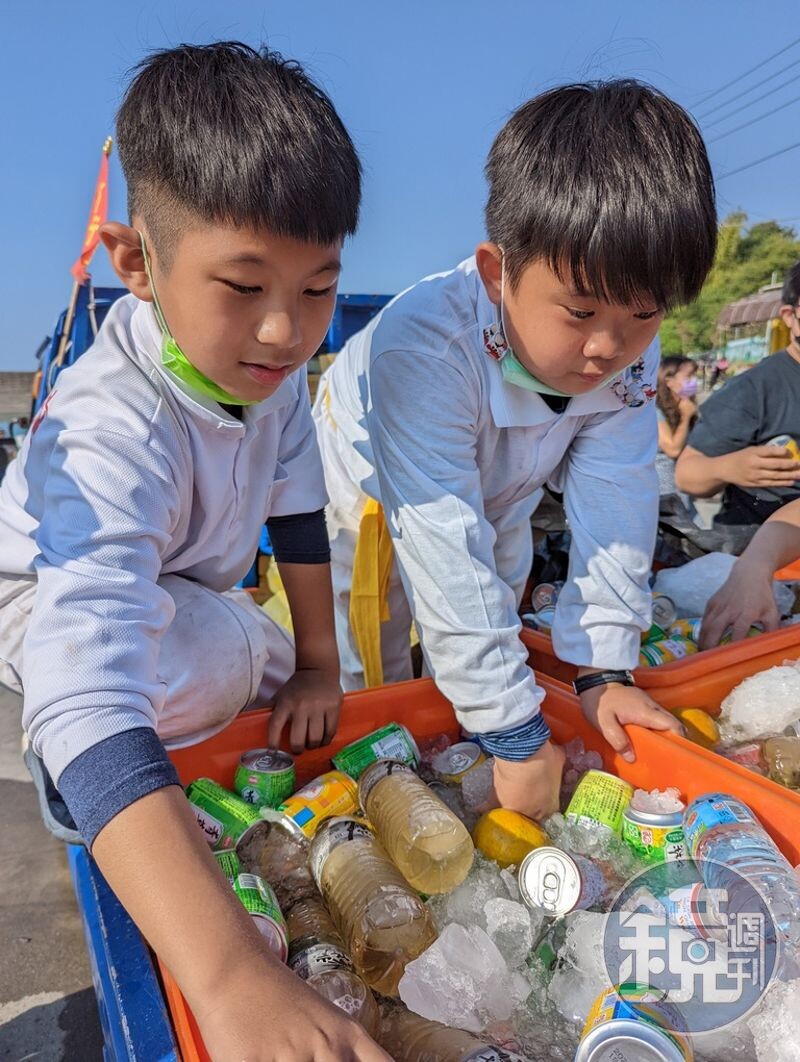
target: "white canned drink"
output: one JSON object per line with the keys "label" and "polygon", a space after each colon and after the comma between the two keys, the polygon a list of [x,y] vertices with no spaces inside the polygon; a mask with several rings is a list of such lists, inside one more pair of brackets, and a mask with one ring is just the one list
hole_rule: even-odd
{"label": "white canned drink", "polygon": [[582,856],[569,854],[555,847],[545,846],[529,852],[520,865],[518,873],[518,882],[522,899],[529,908],[543,910],[551,917],[556,918],[574,910],[589,908],[601,902],[608,889],[605,877],[597,864]]}
{"label": "white canned drink", "polygon": [[663,629],[668,629],[677,618],[677,608],[672,599],[663,594],[654,594],[652,600],[652,622],[656,624]]}

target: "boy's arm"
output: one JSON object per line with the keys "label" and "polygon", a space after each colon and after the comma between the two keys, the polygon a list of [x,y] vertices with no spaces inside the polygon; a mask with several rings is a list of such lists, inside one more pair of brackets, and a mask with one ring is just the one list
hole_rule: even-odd
{"label": "boy's arm", "polygon": [[527,654],[519,637],[520,627],[514,592],[497,574],[494,552],[496,533],[484,511],[481,477],[476,456],[479,381],[466,377],[457,365],[405,351],[389,351],[373,360],[370,385],[373,407],[369,415],[369,429],[383,505],[406,592],[430,670],[439,688],[452,703],[463,727],[479,736],[482,746],[498,760],[495,782],[500,802],[538,819],[556,810],[563,756],[549,745],[549,729],[539,709],[544,695],[527,663]]}
{"label": "boy's arm", "polygon": [[[198,1023],[206,1049],[215,1062],[333,1062],[342,1058],[372,1062],[386,1062],[388,1057],[360,1027],[307,986],[271,954],[254,923],[219,870],[180,788],[172,785],[149,794],[124,809],[99,832],[91,851],[108,883],[178,983]],[[302,1021],[287,1021],[287,1014],[302,1014]]]}
{"label": "boy's arm", "polygon": [[[651,606],[649,577],[658,519],[658,478],[654,465],[657,435],[653,402],[590,417],[574,439],[556,479],[564,497],[572,538],[568,579],[559,597],[553,630],[553,644],[558,657],[578,666],[580,675],[605,670],[628,670],[638,666],[641,632],[649,627]],[[620,754],[632,760],[633,753],[622,724],[633,723],[654,729],[682,731],[680,723],[656,704],[644,691],[619,684],[595,687],[580,695],[583,712]],[[657,351],[655,344],[647,354],[649,372],[654,373]]]}
{"label": "boy's arm", "polygon": [[759,622],[769,631],[778,628],[780,619],[773,591],[774,572],[800,558],[800,501],[794,501],[777,511],[759,529],[747,548],[737,560],[726,583],[709,601],[701,624],[700,649],[715,647],[727,629],[731,629],[733,641],[743,639],[752,625]]}
{"label": "boy's arm", "polygon": [[333,603],[330,569],[329,563],[292,563],[284,561],[278,564],[291,612],[296,646],[296,672],[275,696],[268,738],[270,746],[278,746],[283,728],[291,720],[290,745],[293,751],[300,752],[305,747],[313,748],[329,744],[335,733],[343,696],[339,683],[339,660],[334,630]]}

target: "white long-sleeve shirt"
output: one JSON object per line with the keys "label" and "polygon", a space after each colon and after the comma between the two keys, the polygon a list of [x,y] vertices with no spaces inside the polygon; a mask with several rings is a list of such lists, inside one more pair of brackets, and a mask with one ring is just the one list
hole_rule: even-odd
{"label": "white long-sleeve shirt", "polygon": [[325,414],[317,413],[328,490],[334,507],[356,506],[361,491],[383,504],[410,605],[433,676],[471,732],[486,733],[519,727],[537,715],[542,696],[519,638],[518,598],[530,567],[529,521],[545,483],[564,493],[572,538],[569,578],[558,600],[553,635],[559,657],[576,665],[626,669],[637,664],[641,631],[649,626],[650,602],[648,579],[657,523],[655,378],[659,355],[657,341],[621,377],[596,392],[572,398],[564,413],[554,413],[540,395],[504,382],[500,364],[488,352],[497,315],[471,258],[449,273],[429,277],[401,295],[345,346],[324,378]]}
{"label": "white long-sleeve shirt", "polygon": [[84,751],[114,736],[139,728],[155,728],[165,692],[156,675],[160,638],[173,617],[173,598],[156,583],[162,575],[179,574],[218,592],[229,589],[248,572],[266,518],[321,510],[327,501],[304,369],[293,374],[267,400],[245,409],[241,421],[175,379],[160,364],[161,337],[149,304],[128,296],[114,303],[92,348],[61,376],[0,487],[0,574],[38,576],[37,595],[24,646],[24,726],[57,784],[62,771]]}

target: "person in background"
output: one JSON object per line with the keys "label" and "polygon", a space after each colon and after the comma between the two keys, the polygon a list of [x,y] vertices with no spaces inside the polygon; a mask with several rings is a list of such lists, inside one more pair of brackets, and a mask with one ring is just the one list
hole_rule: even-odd
{"label": "person in background", "polygon": [[791,332],[789,347],[769,356],[748,371],[728,381],[723,388],[706,401],[675,468],[677,488],[696,497],[709,497],[724,489],[722,508],[714,520],[714,529],[724,534],[733,553],[742,553],[759,526],[786,503],[800,497],[800,463],[785,446],[768,445],[783,434],[800,442],[800,261],[785,278],[781,316]]}
{"label": "person in background", "polygon": [[796,500],[776,511],[758,530],[748,546],[736,562],[727,581],[708,603],[701,627],[700,648],[704,649],[716,646],[724,633],[730,629],[733,642],[745,638],[752,624],[761,623],[766,631],[776,630],[781,622],[773,590],[774,572],[800,558],[800,500]]}
{"label": "person in background", "polygon": [[687,508],[694,516],[694,507],[690,497],[679,492],[675,482],[675,464],[685,446],[692,426],[697,416],[696,394],[698,389],[697,366],[692,359],[680,356],[665,356],[661,360],[658,372],[657,390],[658,448],[656,463],[659,479],[659,492],[661,496],[679,494]]}

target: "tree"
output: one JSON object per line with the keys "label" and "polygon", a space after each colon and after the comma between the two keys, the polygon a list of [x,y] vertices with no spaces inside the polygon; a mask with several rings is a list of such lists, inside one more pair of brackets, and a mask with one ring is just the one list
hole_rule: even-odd
{"label": "tree", "polygon": [[763,286],[772,282],[774,273],[781,280],[790,267],[800,258],[800,243],[793,228],[780,226],[776,221],[759,222],[748,227],[748,216],[740,211],[725,218],[720,224],[715,261],[700,295],[692,304],[674,309],[665,319],[660,332],[663,354],[683,354],[699,350],[707,350],[714,346],[717,316],[727,303],[756,292]]}

